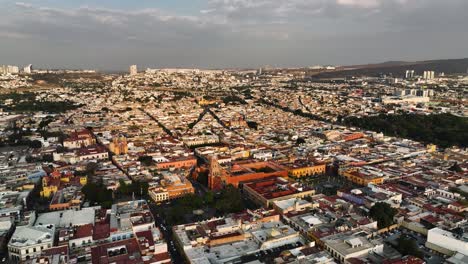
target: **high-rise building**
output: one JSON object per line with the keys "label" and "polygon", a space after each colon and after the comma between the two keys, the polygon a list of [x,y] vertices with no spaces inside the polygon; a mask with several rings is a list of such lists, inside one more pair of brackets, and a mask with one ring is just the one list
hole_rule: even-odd
{"label": "high-rise building", "polygon": [[408,79],[410,79],[414,77],[414,70],[406,70],[405,78]]}
{"label": "high-rise building", "polygon": [[131,65],[129,69],[130,75],[136,75],[138,73],[137,69],[137,65]]}
{"label": "high-rise building", "polygon": [[423,79],[427,80],[431,80],[434,79],[435,75],[435,72],[433,71],[424,71],[423,74]]}
{"label": "high-rise building", "polygon": [[32,64],[28,64],[30,65],[25,66],[23,70],[25,74],[26,73],[28,74],[32,73]]}
{"label": "high-rise building", "polygon": [[19,72],[19,68],[18,66],[6,65],[2,65],[0,68],[0,74],[18,74]]}

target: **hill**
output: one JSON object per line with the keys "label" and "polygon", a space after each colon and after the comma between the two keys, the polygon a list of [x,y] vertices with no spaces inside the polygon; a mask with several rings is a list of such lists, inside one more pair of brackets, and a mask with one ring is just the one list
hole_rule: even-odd
{"label": "hill", "polygon": [[404,77],[406,70],[415,70],[415,75],[422,75],[423,72],[429,70],[438,73],[443,72],[446,74],[456,74],[467,73],[468,67],[468,58],[462,59],[433,60],[410,62],[396,61],[391,61],[377,64],[355,65],[342,67],[335,71],[331,72],[324,72],[311,76],[314,78],[335,78],[355,76],[372,76],[376,77],[382,74],[391,74],[396,77]]}

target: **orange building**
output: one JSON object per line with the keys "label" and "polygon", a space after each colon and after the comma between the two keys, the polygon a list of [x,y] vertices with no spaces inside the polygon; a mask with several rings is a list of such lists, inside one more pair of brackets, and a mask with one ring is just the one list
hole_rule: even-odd
{"label": "orange building", "polygon": [[185,177],[181,177],[177,175],[166,175],[161,182],[161,186],[149,188],[148,192],[151,198],[157,203],[182,197],[186,195],[195,193],[195,189],[189,180],[185,179]]}
{"label": "orange building", "polygon": [[345,134],[343,136],[343,140],[348,141],[350,141],[362,138],[364,137],[364,134],[361,132],[355,132],[357,133],[353,133]]}
{"label": "orange building", "polygon": [[173,168],[177,169],[182,168],[191,168],[191,167],[196,165],[197,163],[197,159],[193,156],[189,156],[187,157],[182,157],[180,158],[167,161],[160,162],[156,165],[158,169],[168,169]]}
{"label": "orange building", "polygon": [[224,186],[231,184],[236,187],[245,182],[249,181],[262,179],[270,177],[279,177],[288,178],[288,173],[287,169],[275,163],[266,161],[262,162],[251,161],[234,163],[234,164],[227,168],[223,168],[217,164],[217,159],[212,158],[210,162],[210,171],[208,183],[210,189],[220,189]]}

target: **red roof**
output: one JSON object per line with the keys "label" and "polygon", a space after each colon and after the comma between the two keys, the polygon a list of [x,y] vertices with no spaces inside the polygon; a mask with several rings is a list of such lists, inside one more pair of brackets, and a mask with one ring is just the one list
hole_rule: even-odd
{"label": "red roof", "polygon": [[144,231],[138,232],[135,234],[138,240],[140,248],[140,250],[144,250],[149,248],[148,247],[155,245],[152,233],[150,230],[146,230]]}
{"label": "red roof", "polygon": [[76,227],[74,237],[73,237],[74,239],[88,237],[93,235],[93,224],[87,224],[85,225],[84,225]]}
{"label": "red roof", "polygon": [[[132,238],[130,239],[124,240],[103,244],[96,246],[91,249],[92,261],[93,264],[106,264],[110,263],[123,264],[131,264],[142,263],[141,255],[135,253],[140,253],[138,244],[136,238]],[[119,247],[120,246],[125,250],[117,250],[116,254],[111,254],[108,251],[109,248]]]}
{"label": "red roof", "polygon": [[99,222],[94,225],[93,240],[98,240],[107,238],[110,234],[110,224],[105,222]]}
{"label": "red roof", "polygon": [[50,256],[59,254],[64,255],[68,255],[68,246],[67,244],[65,245],[59,246],[46,249],[45,248],[42,252],[42,255],[46,256]]}

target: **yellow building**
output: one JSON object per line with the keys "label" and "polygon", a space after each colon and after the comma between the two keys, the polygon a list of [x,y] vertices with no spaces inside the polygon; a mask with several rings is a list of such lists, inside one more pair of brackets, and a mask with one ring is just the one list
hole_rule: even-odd
{"label": "yellow building", "polygon": [[80,180],[80,184],[83,186],[87,184],[87,176],[83,176],[78,180]]}
{"label": "yellow building", "polygon": [[157,203],[165,201],[179,198],[186,195],[195,193],[195,190],[190,181],[186,179],[182,180],[176,175],[165,175],[163,180],[161,182],[161,186],[150,188],[148,192],[151,198]]}
{"label": "yellow building", "polygon": [[34,184],[24,184],[21,189],[24,190],[33,190],[35,186]]}
{"label": "yellow building", "polygon": [[85,176],[77,177],[70,173],[62,175],[59,171],[55,171],[48,176],[42,177],[42,189],[40,195],[43,197],[49,198],[60,189],[64,186],[73,185],[77,186],[79,185],[83,186],[87,184],[87,177]]}
{"label": "yellow building", "polygon": [[40,194],[42,197],[50,198],[52,195],[52,194],[58,191],[58,186],[54,185],[50,186],[43,186],[42,191],[41,190]]}
{"label": "yellow building", "polygon": [[318,165],[290,168],[289,172],[289,176],[298,178],[303,177],[316,175],[323,174],[326,172],[326,165],[324,164],[318,164]]}
{"label": "yellow building", "polygon": [[218,102],[215,100],[207,100],[203,98],[201,98],[198,102],[198,104],[201,106],[203,106],[215,104]]}
{"label": "yellow building", "polygon": [[436,151],[437,150],[437,146],[433,144],[428,144],[427,147],[427,152],[432,153]]}
{"label": "yellow building", "polygon": [[340,175],[352,182],[363,186],[367,186],[370,183],[378,185],[383,183],[384,179],[382,176],[378,176],[374,174],[370,174],[361,172],[360,170],[356,168],[352,168],[341,172]]}

